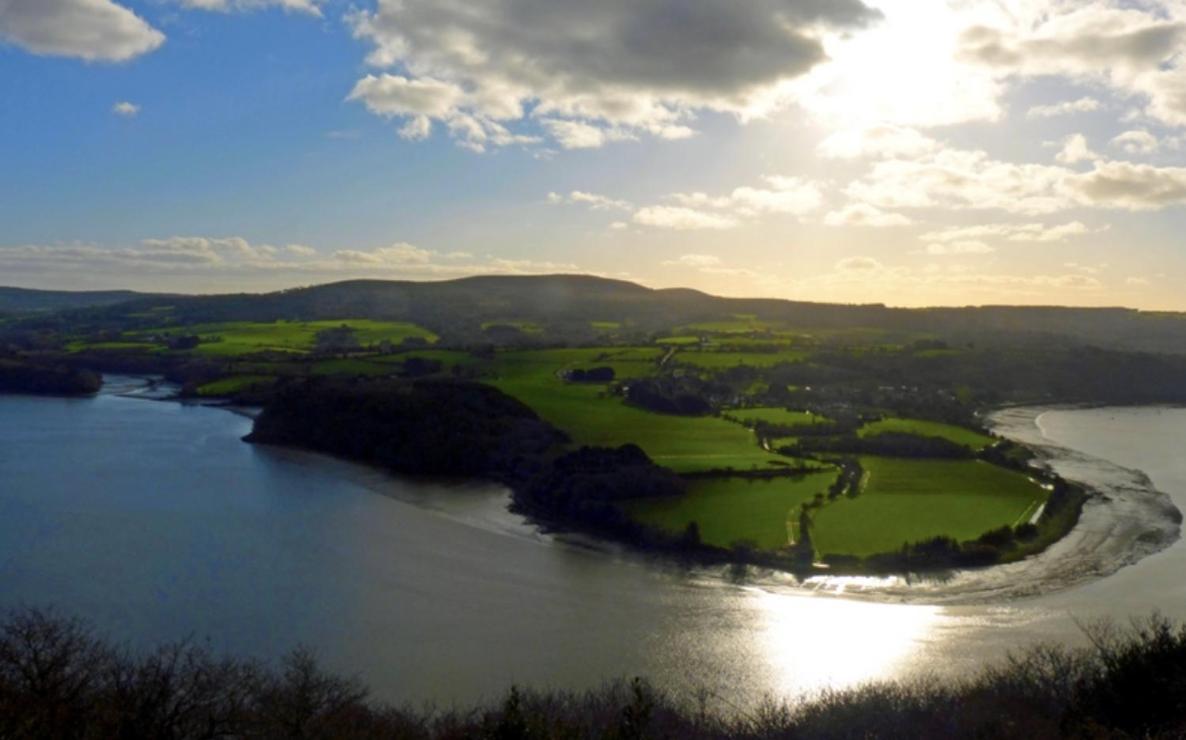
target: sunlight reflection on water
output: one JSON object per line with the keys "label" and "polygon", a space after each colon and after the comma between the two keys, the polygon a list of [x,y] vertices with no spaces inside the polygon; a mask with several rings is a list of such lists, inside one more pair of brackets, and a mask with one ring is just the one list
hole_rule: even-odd
{"label": "sunlight reflection on water", "polygon": [[818,691],[829,687],[850,686],[897,674],[935,637],[933,633],[945,619],[941,607],[865,602],[842,599],[781,594],[755,588],[749,591],[762,618],[757,638],[763,645],[774,675],[775,690],[786,695]]}

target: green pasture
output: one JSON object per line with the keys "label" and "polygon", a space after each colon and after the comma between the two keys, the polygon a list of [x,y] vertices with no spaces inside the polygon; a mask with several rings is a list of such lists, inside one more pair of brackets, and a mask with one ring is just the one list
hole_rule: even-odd
{"label": "green pasture", "polygon": [[939,536],[948,536],[960,541],[972,540],[989,531],[1004,526],[1014,526],[1028,520],[1048,496],[1047,491],[1023,474],[994,466],[982,461],[949,461],[865,457],[860,460],[867,473],[860,495],[854,498],[842,497],[825,505],[814,514],[813,544],[820,554],[844,554],[862,556],[899,550],[906,543],[915,543]]}
{"label": "green pasture", "polygon": [[939,437],[975,450],[980,450],[994,443],[991,437],[972,430],[957,426],[930,421],[892,417],[866,424],[857,433],[863,437],[889,432],[902,433],[925,437]]}
{"label": "green pasture", "polygon": [[629,502],[625,507],[630,516],[639,522],[677,533],[682,533],[690,522],[697,522],[702,541],[708,544],[724,547],[746,540],[763,549],[775,549],[787,546],[797,537],[800,504],[811,501],[818,493],[824,493],[835,478],[834,472],[820,472],[802,476],[752,480],[741,478],[709,478],[690,481],[687,494],[674,498],[652,498]]}
{"label": "green pasture", "polygon": [[744,365],[752,367],[770,367],[784,363],[799,362],[806,358],[807,352],[785,349],[774,352],[707,351],[681,351],[674,358],[676,362],[708,370],[721,370]]}
{"label": "green pasture", "polygon": [[800,426],[827,422],[828,420],[823,416],[806,411],[799,411],[773,407],[757,407],[755,408],[732,409],[722,414],[727,418],[735,420],[740,423],[752,426],[759,422],[763,422],[785,426]]}
{"label": "green pasture", "polygon": [[232,395],[253,386],[274,382],[275,378],[271,376],[261,375],[238,375],[225,378],[200,386],[197,390],[199,396],[208,397],[227,396]]}
{"label": "green pasture", "polygon": [[152,352],[162,350],[160,346],[151,343],[134,341],[105,341],[91,342],[84,340],[77,340],[67,343],[66,350],[71,353],[86,351],[131,351]]}
{"label": "green pasture", "polygon": [[[638,444],[659,464],[682,473],[727,468],[742,470],[765,467],[787,460],[761,450],[752,431],[724,419],[713,417],[685,417],[653,413],[624,403],[621,398],[609,395],[605,387],[595,384],[565,383],[558,374],[565,369],[612,366],[619,380],[652,375],[657,371],[653,359],[620,359],[612,349],[566,349],[499,353],[491,365],[491,377],[486,381],[530,406],[545,419],[566,432],[580,445],[617,446],[628,443]],[[625,357],[646,357],[635,350],[622,350]]]}
{"label": "green pasture", "polygon": [[672,336],[660,338],[655,340],[656,344],[667,346],[689,346],[698,344],[701,341],[699,336],[684,335],[686,336]]}
{"label": "green pasture", "polygon": [[526,334],[542,334],[545,328],[540,324],[535,322],[514,320],[496,320],[481,323],[481,329],[486,330],[496,327],[512,327]]}
{"label": "green pasture", "polygon": [[347,325],[354,330],[354,336],[360,345],[371,345],[386,341],[396,345],[409,338],[419,338],[431,343],[438,341],[436,335],[411,323],[376,321],[364,318],[302,322],[282,321],[270,322],[227,322],[168,327],[137,332],[137,336],[150,336],[156,334],[193,334],[202,337],[202,342],[193,352],[199,354],[217,356],[232,356],[264,352],[280,352],[303,353],[313,349],[319,332]]}
{"label": "green pasture", "polygon": [[745,334],[769,330],[774,327],[769,323],[758,319],[752,315],[735,315],[731,319],[696,323],[680,328],[679,331],[693,333],[693,332],[715,334]]}

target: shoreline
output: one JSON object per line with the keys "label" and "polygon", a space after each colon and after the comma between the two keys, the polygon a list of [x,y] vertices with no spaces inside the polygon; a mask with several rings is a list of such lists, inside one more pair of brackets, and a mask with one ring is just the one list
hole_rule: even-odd
{"label": "shoreline", "polygon": [[[1011,406],[987,413],[986,421],[994,433],[1032,448],[1038,455],[1037,464],[1081,485],[1089,494],[1078,523],[1069,533],[1042,552],[1021,561],[982,568],[912,575],[818,575],[800,579],[788,572],[751,565],[743,585],[796,593],[882,602],[944,606],[968,605],[1032,598],[1067,589],[1108,576],[1166,548],[1179,539],[1182,514],[1165,493],[1158,491],[1147,475],[1054,443],[1042,432],[1041,417],[1053,411],[1101,408],[1097,405]],[[470,510],[459,516],[452,508],[394,494],[381,484],[401,478],[379,469],[309,451],[274,448],[286,456],[312,458],[346,463],[343,473],[375,492],[502,534],[549,541],[552,546],[602,550],[612,557],[632,559],[666,571],[672,568],[690,578],[730,581],[729,566],[674,564],[654,555],[622,547],[616,541],[570,532],[550,531],[533,517],[512,511],[508,495],[500,497],[500,516]],[[197,404],[253,419],[251,410],[229,404]],[[116,394],[127,397],[185,403],[185,399],[124,391]],[[147,381],[137,376],[113,376],[126,381]],[[372,474],[361,475],[360,467]]]}
{"label": "shoreline", "polygon": [[1176,543],[1179,538],[1183,516],[1167,494],[1156,489],[1148,475],[1055,443],[1042,432],[1041,417],[1050,412],[1096,408],[1101,406],[1013,406],[992,411],[985,419],[994,433],[1032,448],[1038,455],[1037,464],[1083,487],[1089,494],[1078,523],[1068,534],[1041,553],[1021,561],[973,570],[952,571],[943,577],[924,576],[877,579],[821,576],[804,583],[826,593],[877,600],[949,606],[1028,599],[1071,588],[1109,576]]}

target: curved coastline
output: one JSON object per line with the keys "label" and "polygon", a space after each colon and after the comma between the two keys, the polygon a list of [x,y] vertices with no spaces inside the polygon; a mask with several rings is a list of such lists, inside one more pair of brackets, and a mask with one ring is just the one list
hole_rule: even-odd
{"label": "curved coastline", "polygon": [[[1019,562],[982,568],[909,576],[813,576],[801,582],[787,572],[758,570],[745,579],[748,585],[760,588],[884,602],[936,605],[969,605],[1037,597],[1103,578],[1164,549],[1178,540],[1183,516],[1167,494],[1157,490],[1147,474],[1057,444],[1044,434],[1041,417],[1050,412],[1086,408],[1081,406],[1024,406],[999,409],[986,417],[992,432],[1036,450],[1039,464],[1086,488],[1091,493],[1078,523],[1070,533],[1043,552]],[[509,495],[499,497],[498,514],[489,505],[453,507],[396,495],[402,500],[483,529],[548,542],[553,546],[602,549],[611,556],[654,563],[663,561],[598,539],[572,534],[549,534],[529,518],[509,512]],[[293,461],[312,460],[338,464],[338,473],[384,495],[390,495],[390,474],[370,466],[347,462],[310,451],[274,448],[274,453]],[[684,565],[675,569],[693,581],[730,579],[729,568]],[[154,400],[178,400],[164,395],[157,396],[122,387],[116,393]]]}
{"label": "curved coastline", "polygon": [[1090,494],[1077,525],[1066,536],[1041,553],[1019,562],[975,570],[954,571],[941,578],[926,576],[916,578],[858,579],[825,576],[811,579],[805,584],[822,592],[884,600],[941,605],[962,605],[1030,598],[1063,590],[1108,576],[1172,545],[1179,539],[1183,515],[1166,493],[1158,491],[1147,474],[1058,444],[1045,435],[1041,420],[1046,413],[1083,408],[1076,406],[1030,406],[999,409],[986,418],[994,434],[1028,446],[1038,454],[1038,464],[1086,488]]}

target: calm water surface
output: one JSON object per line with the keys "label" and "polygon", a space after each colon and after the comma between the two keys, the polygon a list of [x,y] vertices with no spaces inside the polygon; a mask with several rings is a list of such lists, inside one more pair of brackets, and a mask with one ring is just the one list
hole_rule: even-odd
{"label": "calm water surface", "polygon": [[[506,492],[490,486],[432,484],[403,480],[314,455],[257,447],[240,442],[251,422],[227,411],[107,395],[85,400],[0,397],[0,605],[49,605],[87,618],[109,637],[137,646],[192,636],[218,649],[270,659],[299,644],[312,645],[332,668],[360,675],[384,700],[467,704],[496,696],[512,683],[585,688],[612,677],[643,674],[679,693],[708,688],[722,704],[745,704],[763,693],[786,696],[820,687],[929,672],[958,673],[1034,640],[1078,640],[1074,620],[1151,611],[1186,618],[1186,549],[1179,544],[1107,579],[1037,599],[996,605],[948,608],[870,602],[811,595],[773,583],[738,586],[714,574],[691,574],[543,536],[505,512]],[[1186,434],[1186,410],[1054,411],[1041,419],[1045,433],[1057,442],[1145,471],[1186,510],[1186,466],[1177,444]]]}

